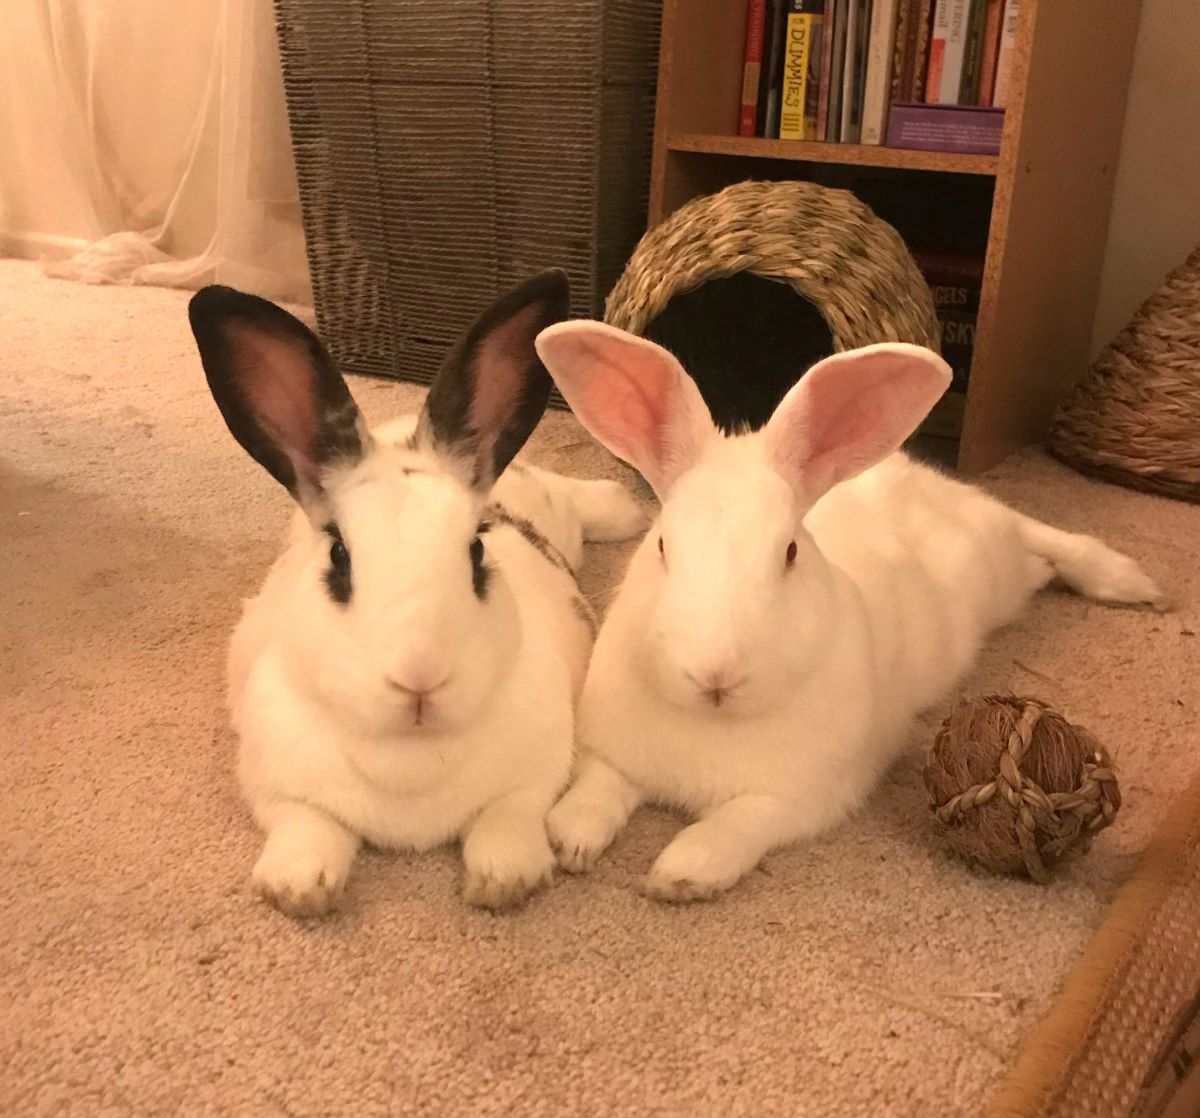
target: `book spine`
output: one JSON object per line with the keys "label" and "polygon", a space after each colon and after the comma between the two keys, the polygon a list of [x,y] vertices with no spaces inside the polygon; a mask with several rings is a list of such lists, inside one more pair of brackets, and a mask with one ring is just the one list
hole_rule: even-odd
{"label": "book spine", "polygon": [[874,0],[868,44],[867,70],[864,85],[864,99],[861,134],[861,142],[865,144],[882,144],[886,131],[890,82],[889,72],[892,61],[897,19],[897,0]]}
{"label": "book spine", "polygon": [[743,79],[739,115],[738,136],[754,136],[757,130],[758,100],[761,74],[763,42],[766,8],[766,0],[750,0],[745,40]]}
{"label": "book spine", "polygon": [[826,132],[827,142],[838,142],[841,138],[842,101],[846,45],[846,27],[851,0],[834,0],[833,15],[833,36],[831,52],[831,62],[829,108]]}
{"label": "book spine", "polygon": [[990,106],[992,103],[1000,38],[1003,0],[988,0],[985,20],[978,95],[975,103],[980,106]]}
{"label": "book spine", "polygon": [[900,0],[897,12],[897,18],[888,96],[890,104],[902,100],[902,90],[905,84],[907,70],[911,62],[911,50],[914,45],[911,33],[912,22],[915,17],[916,0]]}
{"label": "book spine", "polygon": [[824,0],[792,0],[788,11],[781,95],[779,133],[780,139],[815,140],[819,84],[820,39]]}
{"label": "book spine", "polygon": [[1011,78],[1019,15],[1020,0],[1006,0],[1003,17],[992,101],[994,107],[1002,108],[1006,107],[1011,88]]}
{"label": "book spine", "polygon": [[927,103],[957,103],[962,76],[968,17],[971,0],[937,0],[930,47],[930,59],[926,82],[925,99]]}
{"label": "book spine", "polygon": [[979,95],[984,29],[987,11],[988,0],[971,0],[965,35],[962,74],[955,102],[960,105],[976,105]]}
{"label": "book spine", "polygon": [[844,69],[842,125],[841,141],[849,143],[858,143],[861,136],[861,115],[863,100],[863,84],[865,76],[867,35],[869,30],[870,0],[851,0],[852,21],[848,25]]}
{"label": "book spine", "polygon": [[840,63],[842,72],[842,87],[840,111],[839,134],[840,142],[853,143],[857,138],[852,129],[852,109],[854,89],[854,56],[860,0],[847,0],[846,11],[846,30]]}
{"label": "book spine", "polygon": [[816,139],[825,141],[829,139],[828,132],[829,112],[831,95],[832,51],[836,10],[839,0],[826,0],[826,11],[823,19],[822,30],[819,89],[816,126]]}
{"label": "book spine", "polygon": [[764,43],[764,63],[762,79],[760,86],[760,117],[759,134],[768,138],[779,138],[779,115],[782,79],[782,70],[785,42],[787,0],[768,0],[766,35]]}
{"label": "book spine", "polygon": [[916,41],[911,78],[911,87],[905,90],[903,101],[915,103],[924,99],[932,26],[932,0],[917,0]]}

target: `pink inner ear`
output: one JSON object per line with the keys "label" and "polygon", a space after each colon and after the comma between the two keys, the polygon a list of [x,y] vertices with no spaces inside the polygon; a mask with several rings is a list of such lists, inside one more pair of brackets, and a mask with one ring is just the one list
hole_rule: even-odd
{"label": "pink inner ear", "polygon": [[949,369],[939,357],[916,347],[898,346],[894,348],[873,348],[836,355],[817,364],[789,393],[768,425],[768,437],[777,469],[811,500],[838,483],[863,472],[900,448],[949,385]]}
{"label": "pink inner ear", "polygon": [[487,334],[477,348],[475,389],[469,412],[471,426],[482,435],[480,455],[489,459],[498,434],[508,425],[521,398],[532,355],[532,339],[536,334],[542,308],[537,304],[531,304],[513,314],[510,318]]}
{"label": "pink inner ear", "polygon": [[318,422],[315,392],[307,356],[296,352],[296,348],[289,342],[233,325],[230,329],[231,337],[243,358],[244,375],[241,382],[241,389],[247,404],[266,434],[283,449],[299,473],[311,476],[316,470],[314,443]]}
{"label": "pink inner ear", "polygon": [[667,351],[609,327],[585,323],[556,328],[539,342],[540,351],[580,421],[607,448],[640,471],[662,497],[675,478],[696,460],[705,437],[712,431],[711,419],[695,385]]}
{"label": "pink inner ear", "polygon": [[[665,426],[671,403],[672,382],[660,376],[645,376],[639,379],[618,375],[604,375],[603,370],[600,375],[585,378],[580,386],[582,393],[581,408],[592,421],[611,450],[646,473],[660,472],[662,467]],[[585,343],[586,357],[599,363],[604,368],[611,368],[604,355]]]}

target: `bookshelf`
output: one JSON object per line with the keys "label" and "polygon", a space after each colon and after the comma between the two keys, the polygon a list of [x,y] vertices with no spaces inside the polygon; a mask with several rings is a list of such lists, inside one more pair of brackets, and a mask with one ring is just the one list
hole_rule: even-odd
{"label": "bookshelf", "polygon": [[[986,469],[1042,434],[1058,402],[1086,368],[1141,0],[1094,0],[1085,7],[1069,0],[1023,0],[1014,59],[1013,83],[999,155],[963,155],[859,145],[739,137],[736,132],[748,0],[664,0],[649,213],[652,226],[690,199],[745,179],[799,178],[855,189],[857,174],[872,172],[875,188],[913,196],[962,184],[971,211],[963,222],[964,240],[974,235],[985,262],[974,349],[960,436],[950,455],[966,474]],[[863,195],[887,219],[885,207]]]}

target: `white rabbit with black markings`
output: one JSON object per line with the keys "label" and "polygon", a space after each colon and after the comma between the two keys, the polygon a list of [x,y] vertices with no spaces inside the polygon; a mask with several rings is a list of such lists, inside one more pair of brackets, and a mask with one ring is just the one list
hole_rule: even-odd
{"label": "white rabbit with black markings", "polygon": [[761,431],[724,437],[715,429],[697,388],[670,352],[600,323],[570,321],[540,334],[537,350],[579,419],[599,441],[642,473],[662,501],[661,515],[636,552],[596,643],[578,713],[580,757],[573,785],[551,812],[547,824],[563,868],[585,871],[644,800],[680,808],[699,819],[682,830],[657,858],[644,884],[648,894],[668,901],[715,897],[753,869],[767,851],[837,825],[861,804],[902,749],[913,716],[939,701],[969,669],[989,631],[1016,618],[1035,591],[1057,575],[1082,593],[1102,601],[1159,604],[1161,592],[1133,561],[1093,539],[1043,525],[897,451],[949,385],[949,367],[931,351],[902,343],[871,346],[821,360],[791,389]]}
{"label": "white rabbit with black markings", "polygon": [[554,865],[543,819],[568,777],[573,747],[573,712],[592,642],[594,623],[573,579],[584,539],[626,539],[645,525],[633,496],[615,482],[574,480],[510,462],[541,418],[551,383],[532,346],[538,330],[567,316],[567,278],[554,271],[535,277],[493,304],[450,352],[419,415],[368,432],[346,384],[317,338],[297,319],[265,300],[216,286],[195,295],[188,311],[212,393],[235,439],[299,502],[286,547],[234,631],[229,654],[229,700],[239,743],[240,786],[267,839],[251,877],[257,890],[291,915],[320,915],[339,899],[362,840],[384,848],[424,849],[460,838],[467,901],[492,908],[517,903],[547,879]]}

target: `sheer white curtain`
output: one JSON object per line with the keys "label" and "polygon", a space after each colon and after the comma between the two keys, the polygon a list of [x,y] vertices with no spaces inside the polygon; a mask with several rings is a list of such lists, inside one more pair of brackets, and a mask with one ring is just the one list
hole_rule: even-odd
{"label": "sheer white curtain", "polygon": [[270,0],[0,0],[0,253],[41,258],[50,274],[92,282],[125,282],[190,287],[218,281],[282,300],[312,301]]}

